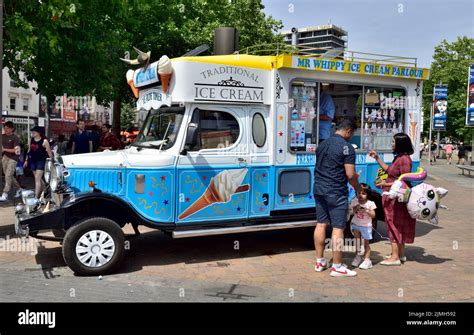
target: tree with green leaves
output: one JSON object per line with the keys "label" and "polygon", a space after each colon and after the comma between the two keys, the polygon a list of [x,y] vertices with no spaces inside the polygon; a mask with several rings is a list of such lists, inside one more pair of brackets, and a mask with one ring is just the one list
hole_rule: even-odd
{"label": "tree with green leaves", "polygon": [[121,126],[121,130],[124,131],[131,129],[135,124],[135,118],[136,114],[135,109],[132,105],[128,104],[124,103],[126,104],[122,104],[121,109],[121,114],[120,118]]}
{"label": "tree with green leaves", "polygon": [[464,36],[451,43],[445,40],[435,47],[435,51],[430,71],[430,78],[424,84],[423,90],[424,96],[423,100],[424,122],[425,125],[423,135],[428,137],[432,101],[433,87],[440,83],[448,85],[448,97],[447,130],[442,132],[442,136],[467,141],[470,137],[471,128],[465,127],[465,123],[467,92],[468,68],[474,61],[474,39]]}
{"label": "tree with green leaves", "polygon": [[152,62],[165,54],[171,57],[178,57],[199,45],[206,43],[212,46],[214,29],[220,26],[234,26],[240,30],[242,48],[256,44],[282,42],[281,37],[273,34],[282,27],[281,22],[265,15],[260,0],[148,0],[82,0],[72,3],[66,0],[6,0],[4,37],[5,43],[4,62],[14,80],[19,80],[19,72],[24,72],[26,80],[35,80],[38,84],[38,92],[52,101],[54,96],[66,94],[73,96],[93,95],[101,105],[113,101],[114,130],[117,134],[120,129],[120,114],[122,102],[129,103],[134,100],[124,77],[128,66],[119,60],[127,52],[131,52],[131,58],[135,57],[132,46],[144,51],[152,51]]}

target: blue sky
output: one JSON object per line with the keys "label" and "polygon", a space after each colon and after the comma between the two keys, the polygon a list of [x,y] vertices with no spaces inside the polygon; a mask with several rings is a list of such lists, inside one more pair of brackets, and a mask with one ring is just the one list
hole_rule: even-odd
{"label": "blue sky", "polygon": [[265,13],[281,20],[284,25],[284,30],[288,30],[294,27],[301,27],[331,23],[340,26],[348,32],[348,50],[418,58],[418,66],[429,67],[431,63],[434,47],[444,39],[451,42],[456,40],[457,36],[467,36],[474,39],[474,0],[378,0],[325,0],[262,0],[265,7]]}

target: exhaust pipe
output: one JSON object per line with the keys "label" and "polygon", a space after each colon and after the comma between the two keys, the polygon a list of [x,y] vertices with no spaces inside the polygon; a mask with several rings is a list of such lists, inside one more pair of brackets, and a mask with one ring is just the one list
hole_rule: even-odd
{"label": "exhaust pipe", "polygon": [[234,52],[239,50],[239,32],[236,28],[230,27],[221,27],[216,29],[215,28],[214,43],[214,55],[226,55],[233,54]]}

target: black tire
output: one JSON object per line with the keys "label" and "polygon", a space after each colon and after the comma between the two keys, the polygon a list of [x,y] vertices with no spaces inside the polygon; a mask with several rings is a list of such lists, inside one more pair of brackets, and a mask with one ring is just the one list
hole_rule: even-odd
{"label": "black tire", "polygon": [[[94,217],[92,218],[84,219],[66,231],[62,249],[65,262],[75,273],[75,274],[89,276],[106,274],[109,273],[120,263],[124,256],[124,248],[125,236],[119,225],[115,222],[109,219],[101,217]],[[80,261],[76,253],[76,245],[81,237],[89,232],[95,230],[99,230],[106,233],[110,236],[114,246],[113,254],[104,265],[95,267],[87,266]]]}

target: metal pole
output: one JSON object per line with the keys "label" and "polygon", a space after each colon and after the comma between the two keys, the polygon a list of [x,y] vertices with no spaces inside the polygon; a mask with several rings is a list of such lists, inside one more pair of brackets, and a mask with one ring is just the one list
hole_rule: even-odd
{"label": "metal pole", "polygon": [[437,143],[436,156],[439,157],[440,153],[440,131],[437,131]]}
{"label": "metal pole", "polygon": [[[0,114],[1,112],[0,119],[0,152],[3,153],[3,142],[2,138],[3,124],[3,73],[3,0],[0,0]],[[1,167],[0,170],[0,178],[2,177],[3,173]]]}
{"label": "metal pole", "polygon": [[433,103],[431,103],[430,114],[429,136],[428,147],[428,159],[430,166],[431,164],[431,148],[432,130],[432,125],[433,119],[432,121],[433,113]]}

